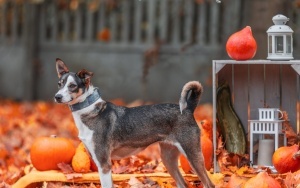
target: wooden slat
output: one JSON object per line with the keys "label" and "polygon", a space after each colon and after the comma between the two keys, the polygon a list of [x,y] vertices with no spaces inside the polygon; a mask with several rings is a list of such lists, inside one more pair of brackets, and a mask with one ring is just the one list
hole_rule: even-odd
{"label": "wooden slat", "polygon": [[224,7],[224,14],[222,22],[219,24],[223,24],[223,32],[221,33],[223,36],[222,35],[223,40],[228,38],[231,34],[239,29],[239,24],[241,17],[241,1],[239,0],[232,0],[228,1],[223,1],[221,5]]}
{"label": "wooden slat", "polygon": [[217,44],[220,32],[219,34],[219,16],[220,12],[219,10],[220,4],[217,3],[212,1],[211,3],[210,1],[210,12],[209,29],[209,43],[213,45]]}
{"label": "wooden slat", "polygon": [[245,131],[248,132],[248,118],[249,120],[248,113],[248,92],[249,94],[248,85],[248,65],[234,65],[234,88],[232,89],[233,97],[233,106],[238,116],[241,121]]}
{"label": "wooden slat", "polygon": [[13,42],[17,41],[18,36],[17,35],[17,30],[18,18],[19,20],[18,15],[18,10],[17,12],[18,7],[16,3],[13,0],[12,4],[12,8],[11,6],[12,12],[12,16],[11,31],[11,36],[10,36]]}
{"label": "wooden slat", "polygon": [[156,8],[155,10],[156,4],[159,2],[156,0],[147,1],[147,3],[148,3],[146,7],[147,7],[147,30],[146,41],[149,43],[153,43],[154,41],[155,28],[156,22],[155,18],[156,12]]}
{"label": "wooden slat", "polygon": [[122,2],[121,0],[122,14],[121,12],[122,16],[122,20],[121,25],[122,23],[121,36],[121,41],[124,43],[128,43],[129,41],[130,22],[130,1],[128,0],[123,0]]}
{"label": "wooden slat", "polygon": [[297,97],[298,95],[297,102],[297,108],[296,123],[296,127],[298,128],[294,129],[297,131],[298,134],[300,131],[300,75],[298,75],[297,80],[297,84],[298,88],[297,89]]}
{"label": "wooden slat", "polygon": [[264,84],[264,65],[250,65],[249,68],[249,94],[250,114],[250,119],[254,119],[252,120],[258,119],[258,108],[264,107],[264,89],[265,91]]}
{"label": "wooden slat", "polygon": [[279,108],[280,106],[281,99],[280,98],[280,66],[278,65],[265,65],[265,101],[266,105],[272,108]]}
{"label": "wooden slat", "polygon": [[226,65],[220,70],[218,74],[218,84],[219,86],[225,83],[228,83],[230,88],[232,89],[233,87],[233,65],[229,64]]}
{"label": "wooden slat", "polygon": [[93,13],[90,9],[89,11],[88,4],[86,4],[86,9],[85,13],[86,25],[84,29],[85,29],[85,41],[92,41],[94,39],[93,32]]}
{"label": "wooden slat", "polygon": [[206,29],[207,23],[206,19],[207,15],[207,10],[208,6],[207,2],[204,2],[199,5],[200,11],[200,13],[198,15],[198,24],[197,35],[198,33],[197,38],[198,44],[200,44],[201,45],[206,43]]}
{"label": "wooden slat", "polygon": [[6,29],[6,15],[7,7],[7,3],[3,3],[0,7],[0,25],[1,23],[0,28],[0,39],[3,40],[5,39],[7,27]]}
{"label": "wooden slat", "polygon": [[[47,25],[45,17],[46,11],[46,4],[44,3],[39,6],[39,14],[40,18],[39,29],[38,27],[39,31],[39,38],[41,42],[44,42],[46,39],[46,29]],[[24,30],[26,26],[24,23]],[[26,13],[27,9],[26,11],[25,9],[25,15]]]}
{"label": "wooden slat", "polygon": [[169,11],[168,6],[168,0],[160,0],[160,4],[159,8],[160,6],[159,27],[159,37],[161,40],[166,42],[167,41],[168,27],[168,15]]}
{"label": "wooden slat", "polygon": [[47,5],[51,7],[51,13],[50,13],[52,17],[51,27],[50,26],[51,30],[51,41],[53,42],[57,41],[58,37],[58,13],[56,5],[54,1],[49,5]]}
{"label": "wooden slat", "polygon": [[181,2],[180,0],[173,0],[170,7],[171,11],[172,26],[171,35],[171,41],[173,45],[178,45],[180,42],[180,11],[179,13],[181,6],[180,8]]}
{"label": "wooden slat", "polygon": [[142,17],[142,11],[143,3],[145,2],[141,1],[135,1],[134,6],[134,36],[133,34],[134,38],[134,42],[138,44],[141,43],[141,33]]}
{"label": "wooden slat", "polygon": [[100,1],[99,3],[98,16],[98,23],[97,32],[101,31],[104,27],[108,27],[106,23],[106,19],[107,21],[105,13],[106,3],[105,5],[104,1]]}
{"label": "wooden slat", "polygon": [[111,44],[113,42],[117,42],[117,37],[120,32],[118,28],[118,12],[116,12],[112,10],[110,10],[109,15],[109,22],[111,34],[111,38],[110,40]]}
{"label": "wooden slat", "polygon": [[82,23],[82,11],[81,6],[79,6],[75,13],[75,32],[74,41],[81,41],[82,37],[83,28]]}
{"label": "wooden slat", "polygon": [[62,41],[69,41],[70,37],[70,11],[68,10],[63,10],[62,15],[63,26],[62,37]]}
{"label": "wooden slat", "polygon": [[184,15],[185,13],[184,22],[185,26],[184,27],[185,29],[183,30],[184,34],[184,42],[187,43],[191,43],[192,41],[193,24],[194,10],[194,0],[187,0],[185,1],[184,2]]}
{"label": "wooden slat", "polygon": [[292,68],[288,65],[282,65],[282,73],[281,77],[282,81],[281,97],[282,95],[281,102],[282,110],[284,110],[288,112],[289,119],[292,126],[293,126],[294,130],[296,130],[297,118],[297,107],[298,93],[297,88],[299,88],[299,86],[297,82],[297,78],[298,76]]}

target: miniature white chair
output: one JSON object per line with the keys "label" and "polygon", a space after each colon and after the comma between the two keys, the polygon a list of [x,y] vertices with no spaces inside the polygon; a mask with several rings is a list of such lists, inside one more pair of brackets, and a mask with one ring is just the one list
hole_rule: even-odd
{"label": "miniature white chair", "polygon": [[[262,139],[263,139],[265,134],[274,134],[274,151],[278,148],[279,142],[279,134],[283,134],[282,129],[282,122],[285,120],[278,120],[283,117],[282,116],[282,112],[279,110],[275,108],[269,109],[271,108],[265,108],[265,110],[261,108],[259,110],[259,120],[249,120],[250,128],[249,132],[250,136],[250,160],[253,164],[253,141],[254,134],[259,134],[261,140]],[[284,135],[284,145],[286,145],[287,141],[285,134]],[[278,112],[280,112],[282,117],[278,117]]]}

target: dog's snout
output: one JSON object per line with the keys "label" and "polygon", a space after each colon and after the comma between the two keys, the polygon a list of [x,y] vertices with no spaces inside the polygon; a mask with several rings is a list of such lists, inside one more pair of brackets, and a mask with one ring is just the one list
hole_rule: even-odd
{"label": "dog's snout", "polygon": [[56,102],[61,102],[63,97],[61,94],[56,94],[55,97]]}

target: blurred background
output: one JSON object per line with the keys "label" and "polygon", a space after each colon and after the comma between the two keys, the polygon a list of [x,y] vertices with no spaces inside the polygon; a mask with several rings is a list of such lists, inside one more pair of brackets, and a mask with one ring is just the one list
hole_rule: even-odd
{"label": "blurred background", "polygon": [[221,0],[221,4],[213,0],[0,0],[0,98],[7,98],[15,100],[42,100],[51,101],[57,89],[57,76],[55,68],[55,58],[61,58],[71,70],[78,71],[83,68],[94,72],[93,84],[99,88],[105,100],[120,98],[128,102],[138,99],[156,102],[177,102],[183,85],[190,80],[198,80],[203,83],[205,91],[201,102],[212,102],[212,59],[229,59],[226,53],[225,45],[228,38],[231,34],[249,25],[258,44],[258,50],[254,59],[267,59],[267,30],[273,23],[271,18],[277,14],[283,14],[291,19],[288,24],[294,31],[294,58],[299,59],[299,52],[300,0]]}

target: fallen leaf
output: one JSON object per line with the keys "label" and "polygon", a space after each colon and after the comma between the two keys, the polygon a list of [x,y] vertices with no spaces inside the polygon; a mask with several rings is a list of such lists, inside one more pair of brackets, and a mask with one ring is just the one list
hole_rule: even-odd
{"label": "fallen leaf", "polygon": [[144,187],[143,183],[133,176],[132,176],[128,182],[128,183],[130,186],[130,188],[140,188]]}
{"label": "fallen leaf", "polygon": [[66,178],[69,180],[77,178],[82,178],[83,176],[83,174],[81,173],[68,173],[70,174],[65,174]]}
{"label": "fallen leaf", "polygon": [[58,168],[65,174],[75,173],[74,172],[74,171],[71,166],[72,165],[64,163],[61,163],[57,164]]}

